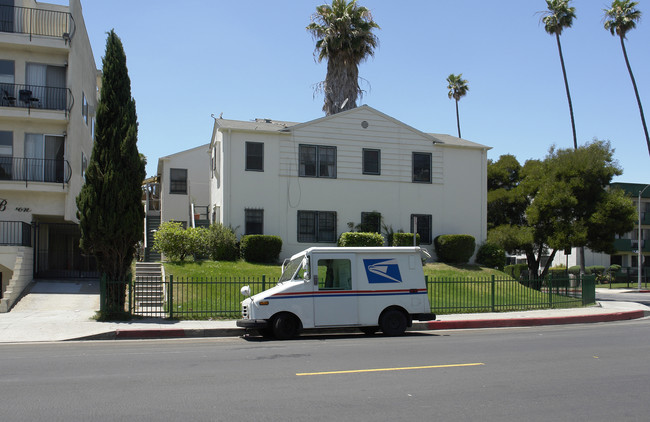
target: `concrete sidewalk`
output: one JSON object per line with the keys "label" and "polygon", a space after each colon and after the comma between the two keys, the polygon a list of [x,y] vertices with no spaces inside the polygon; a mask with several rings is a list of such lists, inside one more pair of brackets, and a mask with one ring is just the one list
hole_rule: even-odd
{"label": "concrete sidewalk", "polygon": [[[127,322],[97,322],[93,318],[99,307],[99,289],[97,281],[62,282],[58,281],[39,281],[31,286],[30,290],[9,313],[0,314],[0,343],[60,341],[70,340],[168,338],[238,336],[246,332],[237,326],[233,320],[195,321],[170,321],[157,318],[135,320]],[[574,309],[561,309],[515,312],[441,315],[433,322],[415,322],[409,330],[414,331],[472,328],[510,327],[602,322],[650,317],[650,308],[641,304],[622,301],[600,301],[597,306]],[[620,291],[623,300],[625,291]]]}

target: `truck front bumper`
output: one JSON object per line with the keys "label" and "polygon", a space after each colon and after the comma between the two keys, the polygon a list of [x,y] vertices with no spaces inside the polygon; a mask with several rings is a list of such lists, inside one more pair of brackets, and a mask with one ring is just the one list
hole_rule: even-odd
{"label": "truck front bumper", "polygon": [[245,319],[241,319],[236,321],[236,325],[239,327],[253,329],[262,329],[267,327],[268,325],[268,321],[266,320]]}
{"label": "truck front bumper", "polygon": [[413,320],[422,321],[431,321],[436,319],[436,315],[433,313],[417,313],[415,314],[411,314],[411,316]]}

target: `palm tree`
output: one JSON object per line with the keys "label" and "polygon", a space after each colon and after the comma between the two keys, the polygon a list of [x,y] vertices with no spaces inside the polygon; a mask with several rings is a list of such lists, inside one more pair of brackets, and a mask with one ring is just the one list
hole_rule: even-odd
{"label": "palm tree", "polygon": [[448,96],[449,99],[455,99],[457,121],[458,133],[459,139],[461,136],[459,117],[458,103],[460,99],[466,95],[469,90],[468,84],[467,80],[462,79],[462,74],[455,75],[450,73],[446,80],[448,84],[447,88],[449,89]]}
{"label": "palm tree", "polygon": [[568,101],[572,128],[574,149],[577,149],[577,140],[572,103],[570,93],[562,51],[560,40],[560,36],[563,30],[572,26],[573,21],[576,17],[575,12],[575,8],[569,6],[570,0],[546,0],[548,10],[543,12],[543,16],[542,20],[545,26],[546,33],[556,36],[557,43]]}
{"label": "palm tree", "polygon": [[325,81],[319,84],[325,95],[323,110],[328,116],[344,110],[355,108],[357,97],[362,95],[362,91],[359,86],[358,65],[363,61],[374,54],[374,50],[378,44],[378,39],[372,29],[380,28],[378,24],[374,22],[370,11],[366,8],[356,4],[356,0],[332,0],[331,6],[326,4],[317,6],[316,13],[311,16],[311,23],[306,27],[316,41],[315,54],[319,62],[327,58],[327,72]]}
{"label": "palm tree", "polygon": [[636,28],[636,22],[640,20],[641,12],[636,7],[638,2],[627,0],[614,0],[611,5],[611,9],[604,9],[605,15],[604,26],[613,36],[618,34],[623,52],[625,61],[632,82],[640,113],[649,153],[650,155],[650,140],[642,106],[636,83],[628,58],[624,41],[626,37],[626,33],[630,30]]}

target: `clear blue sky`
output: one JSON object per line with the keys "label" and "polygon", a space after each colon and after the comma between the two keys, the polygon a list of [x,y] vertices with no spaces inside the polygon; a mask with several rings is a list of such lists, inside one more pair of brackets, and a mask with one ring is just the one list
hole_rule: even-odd
{"label": "clear blue sky", "polygon": [[[210,115],[239,120],[262,118],[302,122],[322,117],[322,95],[314,95],[314,85],[325,78],[326,64],[314,62],[314,40],[305,29],[316,6],[325,0],[174,1],[82,0],[85,19],[98,69],[105,49],[106,32],[113,27],[124,44],[139,121],[139,150],[148,157],[147,176],[154,175],[159,157],[210,142],[213,121]],[[570,120],[555,38],[545,32],[538,13],[546,7],[545,0],[504,0],[497,3],[480,0],[412,0],[404,3],[387,0],[360,0],[360,4],[370,8],[381,29],[377,33],[380,43],[375,55],[359,67],[367,93],[357,104],[367,104],[424,132],[457,134],[454,102],[448,99],[445,78],[451,73],[462,73],[471,90],[460,102],[462,137],[492,147],[487,157],[494,159],[509,152],[521,161],[543,158],[552,144],[562,148],[573,147]],[[619,40],[603,29],[603,11],[609,1],[573,0],[578,20],[561,37],[574,109],[579,145],[596,138],[610,140],[616,151],[615,156],[625,173],[615,181],[650,183],[648,153],[633,89],[625,66]],[[650,124],[650,0],[641,0],[642,22],[628,34],[627,49]]]}

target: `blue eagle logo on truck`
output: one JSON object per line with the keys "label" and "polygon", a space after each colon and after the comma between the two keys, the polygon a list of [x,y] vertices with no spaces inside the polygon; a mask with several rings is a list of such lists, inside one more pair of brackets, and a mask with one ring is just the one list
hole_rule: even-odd
{"label": "blue eagle logo on truck", "polygon": [[401,283],[402,279],[397,260],[392,258],[390,259],[363,259],[368,281],[370,283]]}

